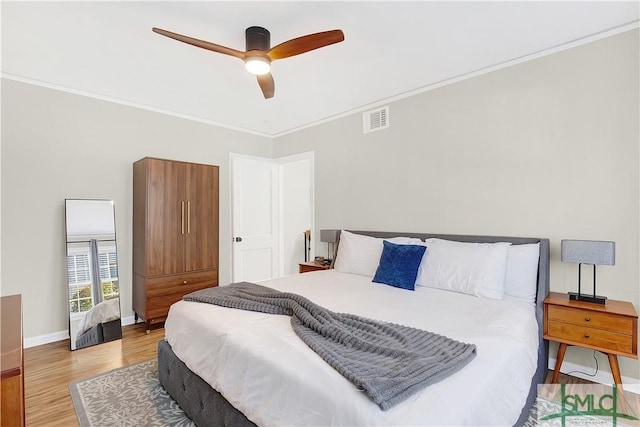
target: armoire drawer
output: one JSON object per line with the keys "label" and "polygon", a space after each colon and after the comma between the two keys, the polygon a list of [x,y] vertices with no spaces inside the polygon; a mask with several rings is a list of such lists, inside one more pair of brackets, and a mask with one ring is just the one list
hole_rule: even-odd
{"label": "armoire drawer", "polygon": [[217,271],[202,272],[146,279],[146,318],[151,319],[158,318],[166,316],[171,305],[181,300],[185,295],[198,290],[218,285],[217,275]]}
{"label": "armoire drawer", "polygon": [[155,295],[160,295],[166,291],[171,291],[175,288],[183,288],[190,287],[194,285],[199,285],[202,287],[216,286],[218,283],[218,274],[217,270],[209,270],[192,273],[187,273],[176,275],[156,277],[146,279],[145,283],[148,296]]}

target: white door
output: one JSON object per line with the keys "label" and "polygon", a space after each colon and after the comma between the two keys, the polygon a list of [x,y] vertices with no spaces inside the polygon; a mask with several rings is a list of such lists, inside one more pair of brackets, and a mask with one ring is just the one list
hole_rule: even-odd
{"label": "white door", "polygon": [[277,277],[278,261],[278,168],[276,162],[270,159],[248,157],[231,154],[232,174],[232,234],[233,256],[232,281],[257,281]]}
{"label": "white door", "polygon": [[[280,209],[280,220],[279,224],[280,236],[280,270],[283,275],[297,274],[299,270],[299,263],[305,260],[305,250],[309,261],[313,259],[315,253],[314,248],[319,247],[315,240],[319,233],[314,233],[313,185],[314,173],[313,169],[314,155],[310,152],[276,159],[279,165],[280,187],[279,191]],[[305,247],[305,230],[312,230],[311,247]]]}

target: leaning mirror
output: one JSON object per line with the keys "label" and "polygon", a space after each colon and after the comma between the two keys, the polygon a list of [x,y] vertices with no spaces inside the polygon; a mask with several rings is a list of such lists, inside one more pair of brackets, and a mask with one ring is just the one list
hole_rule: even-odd
{"label": "leaning mirror", "polygon": [[115,208],[112,200],[79,199],[65,199],[67,275],[67,289],[69,308],[69,331],[72,350],[122,338],[121,321],[115,224]]}

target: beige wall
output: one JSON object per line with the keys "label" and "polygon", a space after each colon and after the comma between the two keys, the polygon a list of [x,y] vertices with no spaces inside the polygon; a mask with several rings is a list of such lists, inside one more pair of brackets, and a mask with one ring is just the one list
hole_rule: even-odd
{"label": "beige wall", "polygon": [[[275,157],[315,150],[316,227],[478,234],[535,236],[551,238],[551,288],[563,293],[577,288],[577,265],[560,262],[560,240],[564,238],[616,240],[616,266],[598,268],[599,291],[611,298],[629,300],[640,310],[639,241],[639,150],[638,29],[457,83],[390,104],[390,129],[363,135],[361,114],[357,114],[278,138],[274,146]],[[577,348],[568,350],[567,361],[593,366],[591,352]],[[639,361],[621,357],[622,375],[640,379]],[[607,359],[600,357],[600,369],[609,370]]]}
{"label": "beige wall", "polygon": [[[229,281],[229,195],[228,152],[277,157],[315,151],[315,219],[316,229],[336,227],[385,230],[540,236],[552,239],[552,290],[563,292],[576,288],[576,265],[559,263],[560,239],[567,238],[616,240],[617,265],[598,269],[599,290],[611,298],[629,300],[639,309],[640,218],[638,44],[639,34],[636,30],[444,87],[390,104],[390,129],[363,136],[360,113],[278,138],[274,141],[146,111],[6,80],[2,81],[2,152],[1,167],[2,203],[2,295],[24,294],[26,338],[66,329],[63,210],[64,197],[112,197],[116,202],[124,316],[131,315],[131,162],[146,155],[221,165],[221,282]],[[591,352],[571,348],[566,360],[592,367]],[[640,379],[640,362],[621,357],[622,375]],[[605,358],[601,358],[600,369],[609,369]],[[326,246],[315,248],[322,254]]]}
{"label": "beige wall", "polygon": [[137,159],[148,156],[220,165],[220,283],[228,283],[230,279],[230,233],[229,152],[272,157],[272,141],[267,138],[232,131],[209,125],[63,92],[3,79],[2,84],[2,155],[1,159],[2,207],[2,295],[21,293],[23,297],[25,339],[66,330],[68,326],[65,261],[64,198],[106,198],[115,200],[119,266],[123,316],[132,316],[131,286],[132,206],[132,163]]}

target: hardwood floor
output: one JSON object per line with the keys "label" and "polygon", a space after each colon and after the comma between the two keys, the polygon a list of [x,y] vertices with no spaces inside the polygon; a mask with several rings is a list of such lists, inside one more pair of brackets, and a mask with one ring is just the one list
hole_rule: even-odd
{"label": "hardwood floor", "polygon": [[[588,380],[560,373],[558,379],[558,383],[563,384],[593,384],[593,382]],[[549,370],[545,378],[545,383],[550,383],[553,375],[553,371]]]}
{"label": "hardwood floor", "polygon": [[[62,341],[25,349],[25,375],[26,421],[28,426],[77,426],[78,422],[69,392],[68,383],[80,380],[124,366],[157,357],[157,343],[164,338],[164,328],[155,328],[146,336],[144,323],[123,327],[123,339],[75,351],[69,351],[69,340]],[[566,375],[560,374],[559,383],[590,383],[588,381]],[[550,382],[553,371],[549,371],[545,382]]]}
{"label": "hardwood floor", "polygon": [[123,327],[123,339],[71,352],[69,340],[61,341],[25,349],[24,353],[25,365],[25,392],[26,422],[28,426],[77,426],[78,423],[69,392],[68,383],[80,380],[117,368],[153,358],[157,356],[157,343],[164,338],[164,328],[154,328],[148,336],[143,323]]}

